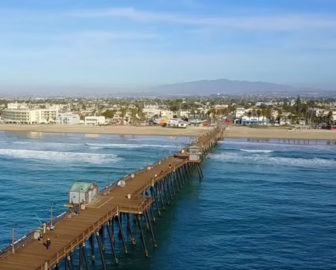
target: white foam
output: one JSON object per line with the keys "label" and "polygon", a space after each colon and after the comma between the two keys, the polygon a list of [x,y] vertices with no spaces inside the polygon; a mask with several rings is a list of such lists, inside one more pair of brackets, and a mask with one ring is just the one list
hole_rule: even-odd
{"label": "white foam", "polygon": [[14,141],[13,144],[26,145],[28,145],[34,148],[41,149],[56,149],[54,150],[63,149],[68,149],[66,150],[74,149],[78,148],[82,146],[82,144],[74,143],[66,143],[48,142],[40,142],[33,141],[35,142],[27,141]]}
{"label": "white foam", "polygon": [[88,146],[90,146],[91,149],[95,149],[112,148],[125,148],[129,149],[142,148],[146,148],[150,147],[157,148],[176,148],[180,146],[176,145],[165,145],[147,144],[108,144],[90,143],[85,144]]}
{"label": "white foam", "polygon": [[256,154],[246,155],[236,153],[228,152],[226,153],[214,154],[210,154],[208,158],[212,159],[225,162],[229,162],[238,163],[242,165],[249,164],[254,164],[276,166],[285,166],[308,167],[329,167],[336,166],[336,160],[332,159],[312,158],[307,159],[303,158],[279,157],[274,157],[267,155],[254,153]]}
{"label": "white foam", "polygon": [[269,150],[253,149],[240,149],[240,151],[251,153],[271,153],[275,151],[273,150]]}
{"label": "white foam", "polygon": [[50,160],[58,162],[84,162],[96,164],[101,164],[119,161],[120,159],[119,157],[113,154],[105,154],[87,153],[69,152],[47,151],[30,150],[16,149],[0,149],[0,156],[7,156],[15,158],[24,159],[33,159]]}

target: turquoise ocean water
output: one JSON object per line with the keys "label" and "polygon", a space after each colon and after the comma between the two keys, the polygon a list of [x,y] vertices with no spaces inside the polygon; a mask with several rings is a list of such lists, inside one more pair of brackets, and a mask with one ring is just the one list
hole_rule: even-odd
{"label": "turquoise ocean water", "polygon": [[[170,207],[165,210],[155,226],[155,230],[159,246],[156,250],[150,249],[150,258],[144,258],[139,238],[135,247],[129,247],[129,255],[123,255],[119,244],[119,265],[115,267],[108,247],[105,254],[110,269],[294,269],[336,269],[336,146],[321,142],[309,145],[293,145],[274,140],[267,142],[255,142],[242,139],[228,139],[219,144],[202,165],[205,177],[201,183],[194,177],[175,198]],[[96,138],[88,138],[81,134],[19,134],[0,132],[0,249],[10,243],[10,228],[14,227],[18,238],[38,226],[49,217],[49,209],[52,204],[55,214],[63,212],[68,190],[75,180],[85,180],[97,182],[100,188],[137,169],[171,154],[190,142],[191,138],[181,138],[102,135]],[[93,269],[101,269],[98,261]]]}

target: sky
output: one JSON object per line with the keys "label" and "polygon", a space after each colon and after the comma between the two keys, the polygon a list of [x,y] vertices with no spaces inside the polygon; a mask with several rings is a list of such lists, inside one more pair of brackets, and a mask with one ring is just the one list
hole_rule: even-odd
{"label": "sky", "polygon": [[33,0],[0,0],[0,89],[21,89],[35,87],[50,89],[75,86],[96,87],[142,86],[199,80],[224,78],[238,80],[265,81],[286,84],[325,87],[336,89],[336,0],[169,0]]}

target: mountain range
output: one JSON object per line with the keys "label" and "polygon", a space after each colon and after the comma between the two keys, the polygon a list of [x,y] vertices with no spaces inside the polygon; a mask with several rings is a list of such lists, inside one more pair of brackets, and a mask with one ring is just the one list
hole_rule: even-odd
{"label": "mountain range", "polygon": [[336,94],[336,91],[318,89],[308,88],[301,88],[280,84],[257,81],[256,82],[222,79],[216,80],[202,80],[189,82],[170,84],[151,87],[152,88],[145,92],[156,94],[178,96],[186,96],[197,95],[204,96],[220,94],[223,95],[273,95],[280,95],[282,96],[287,95],[300,94],[312,96],[315,96],[327,94]]}
{"label": "mountain range", "polygon": [[146,87],[142,86],[136,87],[100,85],[89,84],[85,85],[51,86],[27,87],[29,86],[15,88],[3,86],[0,92],[4,97],[53,97],[57,96],[88,97],[177,97],[204,96],[222,95],[225,96],[254,96],[256,95],[280,97],[301,95],[299,96],[322,97],[336,97],[336,89],[328,89],[308,87],[297,87],[281,84],[258,81],[245,81],[222,79],[216,80],[202,80],[170,84],[151,86]]}

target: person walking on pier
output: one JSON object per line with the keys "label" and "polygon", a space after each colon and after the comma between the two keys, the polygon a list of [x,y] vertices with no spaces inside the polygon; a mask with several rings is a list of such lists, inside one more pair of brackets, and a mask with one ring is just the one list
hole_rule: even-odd
{"label": "person walking on pier", "polygon": [[44,244],[47,250],[48,249],[49,249],[51,245],[51,241],[49,237],[46,242],[45,244],[44,242]]}

